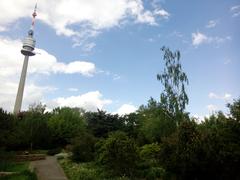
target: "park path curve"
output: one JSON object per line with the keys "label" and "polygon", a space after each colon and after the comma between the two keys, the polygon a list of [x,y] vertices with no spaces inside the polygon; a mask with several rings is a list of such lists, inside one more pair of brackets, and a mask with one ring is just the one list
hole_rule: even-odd
{"label": "park path curve", "polygon": [[35,170],[36,174],[37,174],[38,180],[68,180],[63,170],[58,163],[56,157],[52,156],[47,156],[45,160],[32,161],[30,164],[30,167]]}

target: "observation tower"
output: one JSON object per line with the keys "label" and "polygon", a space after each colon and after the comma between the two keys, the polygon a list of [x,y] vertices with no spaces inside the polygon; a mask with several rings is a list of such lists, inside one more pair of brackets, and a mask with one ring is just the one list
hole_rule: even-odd
{"label": "observation tower", "polygon": [[36,11],[37,9],[37,5],[36,3],[32,17],[32,22],[30,30],[28,32],[28,36],[24,39],[22,48],[21,52],[24,56],[24,61],[21,74],[20,80],[17,93],[14,109],[14,114],[18,114],[21,110],[23,95],[25,83],[27,71],[28,64],[29,58],[30,56],[34,56],[35,54],[34,52],[36,41],[33,36],[34,34],[35,18],[37,15]]}

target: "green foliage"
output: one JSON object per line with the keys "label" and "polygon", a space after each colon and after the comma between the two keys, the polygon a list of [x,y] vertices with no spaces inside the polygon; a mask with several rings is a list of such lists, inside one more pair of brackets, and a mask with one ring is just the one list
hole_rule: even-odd
{"label": "green foliage", "polygon": [[141,176],[146,178],[147,179],[155,179],[163,177],[165,172],[163,168],[159,167],[159,162],[158,162],[160,151],[160,145],[157,143],[153,143],[151,144],[147,144],[141,147],[140,150],[140,157],[142,162],[138,165],[141,170]]}
{"label": "green foliage", "polygon": [[29,105],[29,110],[27,111],[35,113],[44,114],[44,113],[46,109],[46,105],[45,105],[40,102],[41,103],[36,103]]}
{"label": "green foliage", "polygon": [[87,112],[85,115],[87,123],[87,129],[91,131],[95,137],[107,137],[108,133],[111,132],[115,131],[120,130],[123,128],[124,122],[118,115],[107,114],[105,111],[98,110],[97,112]]}
{"label": "green foliage", "polygon": [[72,154],[73,152],[72,158],[74,161],[81,162],[88,162],[94,160],[94,158],[95,148],[94,148],[96,141],[95,137],[91,134],[87,133],[81,133],[81,135],[80,135],[73,140],[72,145]]}
{"label": "green foliage", "polygon": [[138,159],[138,152],[137,147],[133,139],[130,139],[125,133],[121,132],[116,132],[111,134],[110,134],[108,138],[104,141],[99,151],[99,155],[98,159],[100,163],[106,167],[109,171],[116,175],[126,175],[133,176],[135,172]]}
{"label": "green foliage", "polygon": [[2,177],[0,177],[1,180],[37,180],[37,177],[35,173],[28,171],[30,170],[27,170],[14,174]]}
{"label": "green foliage", "polygon": [[[6,177],[5,179],[27,179],[36,178],[35,174],[25,170],[27,165],[23,164],[9,163],[9,159],[14,159],[14,154],[6,153],[6,150],[46,148],[51,150],[47,153],[53,154],[57,153],[55,148],[68,144],[73,154],[72,158],[79,163],[64,159],[60,161],[69,179],[117,179],[186,179],[240,179],[240,122],[239,118],[240,106],[240,99],[236,100],[231,104],[227,104],[230,110],[230,114],[226,117],[221,111],[205,119],[205,121],[199,124],[189,119],[188,115],[179,109],[181,116],[175,115],[160,102],[150,99],[146,106],[141,106],[137,112],[121,117],[107,113],[103,111],[85,113],[84,111],[78,109],[66,108],[57,108],[51,113],[45,113],[45,106],[41,104],[30,106],[28,111],[22,113],[17,117],[0,109],[0,170],[15,171],[19,174]],[[175,59],[179,55],[175,54]],[[97,155],[97,161],[94,159]]]}
{"label": "green foliage", "polygon": [[10,172],[14,172],[14,174],[5,176],[4,177],[0,177],[0,179],[5,180],[37,180],[36,174],[29,171],[29,164],[28,162],[24,162],[18,163],[6,161],[0,161],[0,171]]}
{"label": "green foliage", "polygon": [[69,144],[71,139],[75,137],[80,133],[84,131],[85,131],[85,121],[83,116],[80,110],[78,109],[74,109],[66,107],[62,108],[57,108],[53,110],[52,115],[48,121],[48,125],[51,131],[54,144],[60,145],[64,145]]}
{"label": "green foliage", "polygon": [[11,172],[19,172],[21,171],[28,170],[29,163],[24,162],[16,163],[8,161],[1,161],[0,164],[0,171]]}
{"label": "green foliage", "polygon": [[151,161],[156,162],[157,159],[160,159],[158,158],[160,151],[160,145],[157,143],[153,143],[151,144],[147,144],[142,147],[141,146],[140,155],[141,159],[148,161]]}
{"label": "green foliage", "polygon": [[205,174],[209,174],[210,177],[215,178],[220,176],[224,179],[240,179],[240,170],[239,166],[240,162],[240,125],[239,121],[235,120],[231,118],[226,118],[220,111],[219,113],[210,117],[203,122],[200,126],[200,131],[202,135],[202,147],[204,154],[203,158],[203,163],[205,163],[205,166],[203,166],[202,170]]}
{"label": "green foliage", "polygon": [[122,122],[124,122],[123,127],[123,129],[122,130],[128,134],[128,136],[135,138],[137,138],[139,130],[140,124],[140,119],[139,114],[135,113],[131,113],[127,115],[123,115],[125,116],[120,118],[122,118]]}
{"label": "green foliage", "polygon": [[188,80],[187,76],[184,71],[183,73],[182,67],[180,61],[180,51],[172,52],[169,48],[163,47],[161,49],[164,53],[163,60],[165,61],[165,65],[163,73],[157,75],[157,79],[161,82],[164,87],[164,91],[161,94],[161,104],[163,107],[165,109],[175,117],[182,113],[185,109],[186,105],[187,105],[189,100],[185,90],[185,84],[188,84]]}
{"label": "green foliage", "polygon": [[47,114],[40,114],[42,113],[37,111],[31,110],[33,111],[28,111],[24,113],[21,120],[18,120],[17,124],[19,135],[21,141],[20,141],[18,146],[27,147],[31,150],[34,148],[48,148],[51,142],[51,138],[50,140],[51,134],[50,130],[48,127],[48,121],[49,115]]}
{"label": "green foliage", "polygon": [[221,176],[221,179],[239,179],[240,175],[239,171],[240,155],[240,142],[239,138],[240,134],[240,124],[238,121],[226,118],[221,112],[216,115],[214,115],[207,119],[202,124],[198,125],[193,121],[185,121],[181,123],[176,133],[164,139],[161,148],[159,159],[161,166],[165,168],[171,174],[179,179],[217,179]]}
{"label": "green foliage", "polygon": [[140,124],[140,130],[144,135],[148,141],[149,142],[161,142],[161,138],[168,136],[174,132],[176,128],[176,123],[174,119],[161,107],[160,103],[157,103],[152,97],[149,101],[147,106],[141,106],[139,110]]}
{"label": "green foliage", "polygon": [[227,105],[230,110],[230,111],[232,118],[233,118],[238,121],[240,122],[240,99],[236,100],[232,103],[234,104],[229,104]]}
{"label": "green foliage", "polygon": [[12,142],[13,133],[15,128],[15,120],[14,116],[9,113],[8,113],[1,108],[0,109],[0,148],[6,148],[10,142]]}
{"label": "green foliage", "polygon": [[199,159],[197,158],[201,158],[200,153],[200,136],[197,130],[197,126],[195,122],[191,121],[185,121],[181,123],[179,128],[177,132],[168,137],[163,140],[163,143],[161,147],[160,158],[159,160],[164,168],[174,174],[180,179],[195,179],[195,177],[197,177],[199,173],[198,168],[200,166]]}
{"label": "green foliage", "polygon": [[[69,179],[70,180],[95,180],[99,179],[103,176],[105,176],[103,173],[102,169],[101,169],[93,164],[95,163],[80,163],[82,164],[72,162],[68,160],[60,160],[60,163],[64,170],[66,174]],[[102,179],[104,179],[103,177]]]}

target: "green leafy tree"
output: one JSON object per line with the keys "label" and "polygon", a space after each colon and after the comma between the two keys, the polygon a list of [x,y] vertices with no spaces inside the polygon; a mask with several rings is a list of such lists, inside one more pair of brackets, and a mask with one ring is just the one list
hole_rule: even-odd
{"label": "green leafy tree", "polygon": [[52,137],[53,140],[55,144],[60,146],[68,144],[72,138],[76,137],[79,133],[81,133],[86,130],[85,129],[86,126],[84,116],[80,110],[75,108],[64,107],[62,108],[57,108],[53,110],[52,115],[48,121],[48,125],[51,131]]}
{"label": "green leafy tree", "polygon": [[87,112],[85,115],[87,124],[87,128],[92,132],[95,137],[107,137],[108,133],[111,132],[118,130],[121,130],[123,127],[124,123],[123,119],[116,115],[109,114],[104,111],[99,110],[96,112]]}
{"label": "green leafy tree", "polygon": [[122,176],[126,175],[129,176],[133,176],[137,167],[138,155],[137,147],[133,139],[129,138],[125,133],[118,131],[113,133],[112,133],[107,139],[103,141],[101,146],[98,152],[98,161],[111,172],[116,175],[120,175]]}
{"label": "green leafy tree", "polygon": [[76,137],[73,139],[72,144],[72,154],[73,152],[72,158],[74,161],[81,162],[86,162],[93,161],[94,159],[95,148],[96,138],[91,134],[86,132],[82,132],[84,133],[81,133]]}
{"label": "green leafy tree", "polygon": [[228,109],[229,108],[232,118],[233,118],[238,121],[240,122],[240,99],[236,100],[232,103],[234,104],[227,104]]}
{"label": "green leafy tree", "polygon": [[161,104],[152,98],[148,102],[147,106],[141,106],[138,111],[140,120],[140,133],[143,133],[144,137],[149,141],[147,142],[161,142],[161,139],[168,136],[174,132],[176,128],[176,124],[174,118],[167,113],[162,107]]}
{"label": "green leafy tree", "polygon": [[31,112],[35,113],[44,114],[44,113],[46,109],[46,105],[41,103],[42,102],[38,103],[34,103],[30,105],[29,106],[28,111]]}
{"label": "green leafy tree", "polygon": [[201,152],[200,135],[197,129],[197,124],[192,121],[183,121],[178,128],[177,132],[168,137],[163,140],[161,147],[161,151],[159,155],[159,159],[160,163],[167,171],[167,172],[171,174],[171,178],[176,177],[179,179],[196,179],[200,173],[199,168],[201,165],[200,161],[201,156]]}
{"label": "green leafy tree", "polygon": [[200,124],[201,139],[202,155],[201,159],[203,166],[199,169],[205,177],[209,177],[212,179],[217,179],[219,176],[222,179],[240,179],[240,170],[239,166],[240,160],[240,138],[239,140],[240,132],[240,125],[239,121],[231,118],[227,118],[222,112],[217,112],[219,113],[213,115],[208,118],[206,118],[204,122]]}
{"label": "green leafy tree", "polygon": [[19,140],[19,142],[14,144],[17,148],[26,149],[26,148],[31,150],[34,148],[49,148],[49,147],[51,143],[51,136],[50,131],[48,125],[48,120],[50,116],[50,114],[48,113],[44,113],[46,106],[41,103],[30,104],[28,111],[22,112],[18,119],[16,123],[16,129],[15,133]]}
{"label": "green leafy tree", "polygon": [[137,138],[139,132],[140,124],[140,118],[138,113],[131,113],[126,115],[125,115],[122,117],[121,117],[123,124],[123,131],[127,133],[128,135],[129,136],[133,138]]}
{"label": "green leafy tree", "polygon": [[161,74],[157,74],[157,78],[162,84],[164,88],[163,92],[161,94],[161,106],[165,109],[175,117],[183,113],[189,100],[186,92],[185,89],[186,84],[188,84],[188,79],[186,74],[182,69],[182,68],[180,60],[180,51],[172,52],[169,48],[163,47],[161,49],[164,53],[163,59],[165,63],[165,66],[163,71]]}
{"label": "green leafy tree", "polygon": [[13,135],[12,133],[14,132],[15,124],[15,120],[13,115],[5,111],[1,108],[0,109],[0,148],[5,148],[11,143],[10,140]]}
{"label": "green leafy tree", "polygon": [[140,164],[141,171],[143,172],[143,177],[150,180],[155,179],[161,179],[163,178],[165,174],[165,170],[159,165],[159,156],[161,149],[160,150],[160,145],[157,143],[153,143],[151,144],[146,144],[140,148],[140,157],[142,162]]}

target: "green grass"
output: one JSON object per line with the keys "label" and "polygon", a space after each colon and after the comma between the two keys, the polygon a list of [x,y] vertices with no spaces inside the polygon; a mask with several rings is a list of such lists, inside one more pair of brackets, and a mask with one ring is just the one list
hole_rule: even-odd
{"label": "green grass", "polygon": [[21,172],[20,172],[16,174],[10,175],[4,177],[0,177],[0,180],[37,180],[36,174],[29,171],[30,170],[26,170]]}
{"label": "green grass", "polygon": [[128,178],[122,177],[109,177],[109,176],[101,167],[97,166],[94,162],[84,163],[75,163],[70,160],[62,159],[64,160],[59,160],[60,163],[63,168],[65,173],[69,179],[70,180],[105,180],[109,179],[114,180],[128,180]]}
{"label": "green grass", "polygon": [[28,170],[29,164],[29,162],[23,162],[19,163],[13,162],[4,161],[0,162],[0,171],[11,172],[20,172],[26,170]]}
{"label": "green grass", "polygon": [[7,172],[16,172],[16,174],[8,175],[9,176],[0,177],[0,180],[37,180],[36,174],[32,172],[30,172],[29,167],[29,162],[21,162],[21,163],[5,161],[0,161],[0,171]]}

